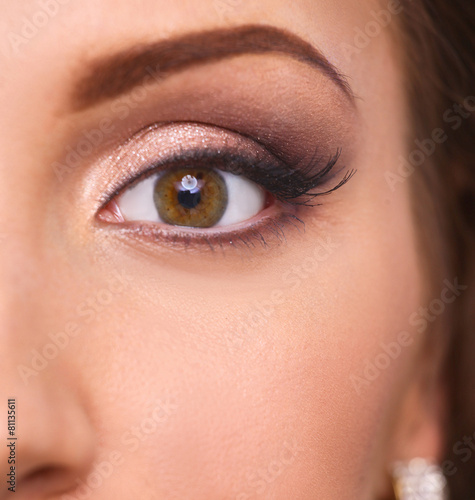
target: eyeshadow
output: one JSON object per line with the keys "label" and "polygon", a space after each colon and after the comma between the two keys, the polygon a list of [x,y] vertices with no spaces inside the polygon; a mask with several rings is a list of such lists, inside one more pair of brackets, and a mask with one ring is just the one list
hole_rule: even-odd
{"label": "eyeshadow", "polygon": [[[139,130],[156,123],[191,122],[218,126],[257,141],[270,152],[288,162],[310,160],[318,146],[320,154],[328,158],[339,148],[343,148],[343,156],[347,159],[352,150],[353,135],[355,130],[355,111],[323,77],[311,69],[299,67],[296,62],[253,56],[246,56],[238,59],[215,64],[205,69],[201,68],[175,76],[162,85],[143,88],[143,95],[136,99],[130,96],[110,103],[85,116],[90,125],[81,119],[80,137],[84,130],[97,129],[100,121],[108,120],[110,126],[102,143],[95,147],[97,155],[110,154],[113,145],[120,144]],[[72,136],[73,148],[75,140]]]}

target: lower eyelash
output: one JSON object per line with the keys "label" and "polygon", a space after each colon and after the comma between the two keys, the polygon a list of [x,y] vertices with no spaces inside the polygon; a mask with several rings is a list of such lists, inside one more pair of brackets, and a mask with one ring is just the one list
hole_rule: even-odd
{"label": "lower eyelash", "polygon": [[275,245],[285,243],[287,231],[292,228],[297,230],[301,233],[305,232],[305,223],[297,215],[287,212],[283,212],[266,216],[255,223],[242,229],[226,232],[212,232],[207,230],[197,231],[186,231],[177,226],[169,226],[173,230],[166,229],[167,225],[160,227],[152,223],[139,223],[135,222],[122,224],[117,228],[121,232],[147,241],[166,243],[173,249],[181,248],[187,250],[199,247],[215,252],[219,250],[223,251],[227,248],[231,248],[251,251],[258,248],[265,249]]}

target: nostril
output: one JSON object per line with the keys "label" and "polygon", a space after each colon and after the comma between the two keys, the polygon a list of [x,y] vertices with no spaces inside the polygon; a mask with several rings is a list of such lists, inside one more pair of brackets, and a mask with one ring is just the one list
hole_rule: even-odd
{"label": "nostril", "polygon": [[48,492],[48,495],[62,493],[71,490],[74,483],[74,478],[71,470],[61,466],[51,465],[45,465],[37,468],[31,471],[20,480],[19,485],[19,489],[24,492],[31,492],[40,497]]}
{"label": "nostril", "polygon": [[61,467],[59,467],[52,465],[43,466],[39,467],[34,470],[29,472],[28,475],[22,480],[27,481],[37,480],[40,478],[46,478],[57,475],[60,471]]}
{"label": "nostril", "polygon": [[[78,488],[78,484],[86,477],[93,464],[96,453],[95,429],[92,423],[87,403],[74,387],[73,383],[69,384],[67,376],[51,376],[38,378],[26,388],[20,386],[18,399],[22,406],[21,412],[25,415],[31,414],[35,417],[22,419],[18,426],[22,436],[18,438],[16,453],[17,458],[16,484],[20,499],[37,500],[51,499],[53,495],[68,494]],[[6,460],[0,458],[0,470],[7,470]],[[3,457],[8,456],[9,450],[1,448]],[[3,491],[0,489],[0,499],[3,499]]]}

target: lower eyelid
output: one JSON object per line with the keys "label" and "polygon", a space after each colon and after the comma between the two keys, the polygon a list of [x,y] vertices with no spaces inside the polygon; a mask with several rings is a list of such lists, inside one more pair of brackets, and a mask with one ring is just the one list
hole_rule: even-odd
{"label": "lower eyelid", "polygon": [[280,207],[280,203],[276,201],[264,209],[260,216],[244,222],[223,228],[217,226],[205,229],[184,227],[177,227],[140,221],[128,222],[121,224],[108,224],[103,229],[117,231],[118,236],[124,239],[124,243],[136,245],[140,242],[144,249],[149,249],[151,255],[155,254],[157,245],[160,245],[161,251],[173,251],[178,250],[197,251],[222,250],[226,248],[251,250],[249,251],[268,249],[287,241],[287,232],[294,230],[301,235],[305,232],[305,224],[299,215],[301,207],[286,207],[287,211]]}

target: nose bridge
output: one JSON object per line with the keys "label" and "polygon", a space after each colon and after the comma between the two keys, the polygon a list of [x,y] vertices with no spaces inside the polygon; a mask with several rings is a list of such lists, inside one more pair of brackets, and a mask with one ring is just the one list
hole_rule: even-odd
{"label": "nose bridge", "polygon": [[[0,325],[0,354],[8,350],[11,355],[14,344],[21,342],[25,345],[28,338],[35,338],[37,327],[36,323],[41,315],[42,304],[48,304],[48,296],[46,292],[51,275],[51,264],[55,249],[51,242],[51,232],[47,230],[50,219],[48,211],[55,198],[51,193],[48,175],[50,171],[47,167],[44,141],[38,142],[34,133],[37,122],[30,118],[30,110],[24,107],[24,99],[16,92],[0,92],[0,108],[6,111],[0,115]],[[15,65],[20,64],[12,60],[5,63]],[[13,82],[8,83],[10,90],[14,90]]]}
{"label": "nose bridge", "polygon": [[38,255],[22,234],[11,234],[4,238],[0,245],[0,351],[11,359],[15,358],[20,355],[18,348],[24,349],[30,343],[34,343],[38,336],[40,301],[44,294],[46,277],[43,272],[41,263]]}
{"label": "nose bridge", "polygon": [[[14,295],[22,295],[27,292],[33,285],[38,286],[39,284],[41,265],[39,238],[34,234],[35,228],[30,229],[27,225],[28,221],[23,221],[18,218],[13,221],[9,220],[4,220],[9,218],[10,214],[6,214],[0,217],[0,303],[8,302]],[[15,217],[14,213],[10,217]]]}

